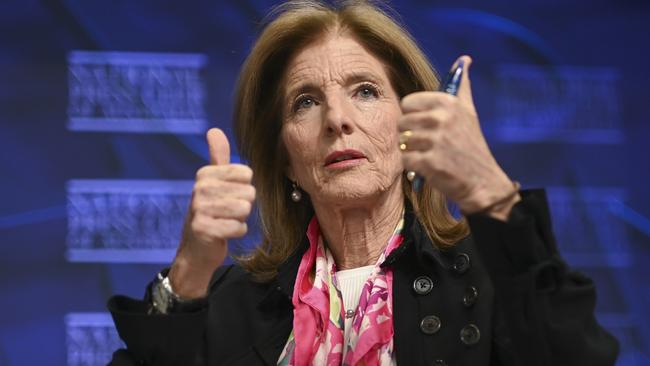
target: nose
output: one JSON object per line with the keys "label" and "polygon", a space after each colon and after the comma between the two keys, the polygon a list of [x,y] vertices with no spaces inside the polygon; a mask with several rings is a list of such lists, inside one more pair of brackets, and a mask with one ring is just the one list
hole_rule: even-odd
{"label": "nose", "polygon": [[326,104],[323,110],[324,116],[324,125],[328,135],[333,135],[350,134],[354,131],[352,118],[353,114],[353,109],[351,103],[343,96],[335,95],[328,96]]}

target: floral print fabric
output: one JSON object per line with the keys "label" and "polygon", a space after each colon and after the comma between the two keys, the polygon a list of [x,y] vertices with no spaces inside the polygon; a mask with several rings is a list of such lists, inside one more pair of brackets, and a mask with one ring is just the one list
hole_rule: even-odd
{"label": "floral print fabric", "polygon": [[341,296],[336,279],[336,266],[331,253],[324,244],[316,216],[311,220],[307,232],[310,247],[301,260],[294,288],[292,301],[294,308],[293,330],[279,358],[278,365],[285,366],[319,365],[342,366],[383,366],[395,364],[393,351],[392,272],[390,268],[381,268],[380,265],[390,253],[402,243],[403,215],[387,245],[362,289],[359,304],[352,321],[352,328],[347,344],[344,344],[344,309]]}

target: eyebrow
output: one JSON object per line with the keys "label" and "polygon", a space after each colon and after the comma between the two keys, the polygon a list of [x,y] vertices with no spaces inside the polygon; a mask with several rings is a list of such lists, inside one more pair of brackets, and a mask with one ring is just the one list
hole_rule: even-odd
{"label": "eyebrow", "polygon": [[[378,76],[371,72],[367,71],[351,71],[344,74],[344,81],[345,85],[356,84],[365,81],[369,81],[381,85],[383,84]],[[297,84],[299,85],[288,90],[287,96],[292,99],[299,95],[317,90],[318,90],[318,86],[316,83],[309,81]]]}

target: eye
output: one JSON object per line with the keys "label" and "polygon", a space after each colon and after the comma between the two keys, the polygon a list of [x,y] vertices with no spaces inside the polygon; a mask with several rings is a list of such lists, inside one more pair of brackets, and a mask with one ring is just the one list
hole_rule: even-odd
{"label": "eye", "polygon": [[362,99],[371,99],[376,98],[379,96],[379,92],[377,87],[369,83],[363,83],[357,90],[357,96],[358,96]]}
{"label": "eye", "polygon": [[305,109],[311,108],[312,106],[317,105],[317,102],[311,97],[307,95],[302,95],[298,97],[294,103],[292,110],[295,112]]}

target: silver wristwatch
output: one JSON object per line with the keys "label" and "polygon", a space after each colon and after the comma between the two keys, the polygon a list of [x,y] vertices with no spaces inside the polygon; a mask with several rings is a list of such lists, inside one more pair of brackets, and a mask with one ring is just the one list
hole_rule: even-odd
{"label": "silver wristwatch", "polygon": [[154,312],[160,314],[168,314],[180,303],[185,302],[178,295],[174,293],[170,283],[169,277],[165,275],[162,272],[157,275],[156,281],[153,283],[151,297]]}

